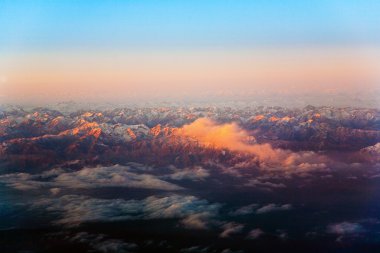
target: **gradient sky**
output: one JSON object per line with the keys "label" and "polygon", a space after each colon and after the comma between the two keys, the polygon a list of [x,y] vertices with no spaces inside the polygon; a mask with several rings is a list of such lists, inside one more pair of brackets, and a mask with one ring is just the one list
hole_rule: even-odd
{"label": "gradient sky", "polygon": [[283,0],[251,1],[204,0],[180,1],[47,1],[0,0],[0,93],[0,99],[7,101],[56,101],[70,99],[149,99],[153,97],[172,98],[179,94],[190,97],[213,94],[244,94],[252,92],[313,93],[355,92],[359,90],[376,90],[380,79],[380,1],[338,0],[300,1]]}

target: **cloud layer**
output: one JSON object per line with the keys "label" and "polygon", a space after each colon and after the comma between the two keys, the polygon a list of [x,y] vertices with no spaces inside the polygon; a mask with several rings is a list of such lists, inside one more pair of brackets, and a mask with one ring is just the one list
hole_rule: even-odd
{"label": "cloud layer", "polygon": [[92,198],[87,196],[79,195],[65,195],[58,198],[43,198],[33,204],[33,208],[43,208],[48,211],[61,213],[61,218],[55,223],[70,226],[74,226],[88,222],[128,220],[139,220],[176,218],[183,219],[182,224],[190,228],[202,228],[206,227],[206,218],[213,217],[217,215],[221,206],[220,204],[210,204],[207,200],[199,199],[193,196],[170,195],[165,197],[161,197],[151,196],[141,200],[107,199]]}
{"label": "cloud layer", "polygon": [[58,187],[73,188],[88,188],[111,187],[121,187],[145,189],[150,189],[171,191],[176,190],[182,190],[183,188],[174,184],[165,181],[151,174],[131,172],[136,169],[129,166],[124,166],[114,165],[116,166],[106,167],[84,168],[80,170],[67,172],[60,169],[54,169],[41,174],[15,173],[3,175],[0,176],[0,181],[14,188],[21,190],[25,190],[36,189],[44,187],[53,187],[52,192],[54,194],[59,192]]}

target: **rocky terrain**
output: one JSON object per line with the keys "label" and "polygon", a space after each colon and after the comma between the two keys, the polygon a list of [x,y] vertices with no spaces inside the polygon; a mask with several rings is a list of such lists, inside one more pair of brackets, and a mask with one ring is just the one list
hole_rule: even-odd
{"label": "rocky terrain", "polygon": [[[12,169],[32,168],[37,167],[41,168],[76,160],[91,164],[110,164],[131,161],[160,164],[175,164],[181,167],[221,156],[218,148],[203,145],[191,135],[184,135],[181,129],[199,119],[207,118],[219,124],[227,124],[233,122],[246,133],[245,142],[252,144],[269,144],[275,148],[298,150],[346,152],[359,151],[380,142],[380,111],[375,109],[318,107],[308,106],[301,109],[290,109],[278,107],[235,108],[227,107],[179,107],[123,108],[96,110],[59,111],[47,108],[24,109],[20,107],[3,107],[0,113],[0,150],[2,167]],[[230,151],[228,147],[224,151],[224,155]]]}

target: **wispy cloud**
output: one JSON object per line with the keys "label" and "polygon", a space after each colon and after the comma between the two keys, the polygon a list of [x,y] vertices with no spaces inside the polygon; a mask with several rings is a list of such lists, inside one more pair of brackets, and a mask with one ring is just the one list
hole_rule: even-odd
{"label": "wispy cloud", "polygon": [[327,232],[330,233],[338,235],[349,235],[356,234],[364,232],[364,229],[362,225],[358,223],[346,222],[340,222],[342,223],[337,223],[329,225],[327,228]]}
{"label": "wispy cloud", "polygon": [[246,238],[249,239],[253,240],[258,238],[264,234],[264,233],[260,228],[256,228],[256,229],[251,230],[248,234]]}
{"label": "wispy cloud", "polygon": [[[76,171],[51,170],[41,174],[15,173],[3,175],[0,176],[0,181],[15,189],[24,190],[37,189],[45,187],[52,187],[56,189],[60,187],[71,188],[88,188],[111,187],[121,187],[147,189],[151,189],[171,191],[182,190],[183,188],[175,184],[167,182],[151,174],[132,172],[134,169],[128,166],[122,166],[116,165],[109,167],[104,167],[86,168]],[[53,190],[52,194],[57,193],[57,190]]]}
{"label": "wispy cloud", "polygon": [[103,221],[161,219],[174,218],[183,219],[182,223],[185,227],[198,228],[203,228],[206,226],[207,218],[217,216],[221,205],[217,203],[211,204],[206,200],[197,198],[193,196],[171,195],[164,197],[151,196],[147,198],[140,200],[108,199],[103,199],[93,198],[81,195],[65,195],[58,198],[44,198],[37,201],[33,204],[33,208],[43,208],[49,211],[60,213],[62,217],[54,223],[70,226],[75,226],[81,223]]}
{"label": "wispy cloud", "polygon": [[267,212],[282,211],[290,210],[293,208],[291,204],[276,204],[272,203],[260,206],[259,204],[253,204],[243,206],[231,212],[230,211],[230,215],[235,216],[253,214],[253,213],[258,214],[269,213]]}
{"label": "wispy cloud", "polygon": [[222,228],[224,229],[223,230],[221,234],[219,235],[221,238],[225,238],[229,237],[234,234],[241,233],[244,227],[244,225],[243,224],[239,224],[234,222],[231,222],[224,224]]}

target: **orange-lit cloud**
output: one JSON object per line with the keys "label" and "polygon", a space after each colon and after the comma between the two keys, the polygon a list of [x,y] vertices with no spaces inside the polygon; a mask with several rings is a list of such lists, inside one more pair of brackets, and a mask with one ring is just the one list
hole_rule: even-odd
{"label": "orange-lit cloud", "polygon": [[207,118],[200,118],[190,124],[183,126],[178,132],[188,137],[196,139],[200,144],[214,148],[227,149],[232,151],[248,153],[253,155],[258,158],[261,163],[265,164],[264,168],[277,168],[282,170],[297,171],[305,172],[315,170],[325,170],[333,161],[324,156],[314,152],[310,151],[295,152],[288,150],[274,148],[269,144],[262,144],[252,143],[254,137],[249,135],[246,131],[242,129],[235,123],[219,124]]}
{"label": "orange-lit cloud", "polygon": [[270,144],[249,144],[248,142],[255,138],[249,135],[246,131],[242,129],[235,123],[228,123],[219,125],[213,121],[207,118],[201,118],[188,125],[183,126],[181,130],[182,134],[197,140],[203,145],[218,148],[225,148],[234,151],[245,152],[253,154],[263,161],[277,161],[282,158],[284,161],[287,156],[287,152],[279,149],[273,149]]}

